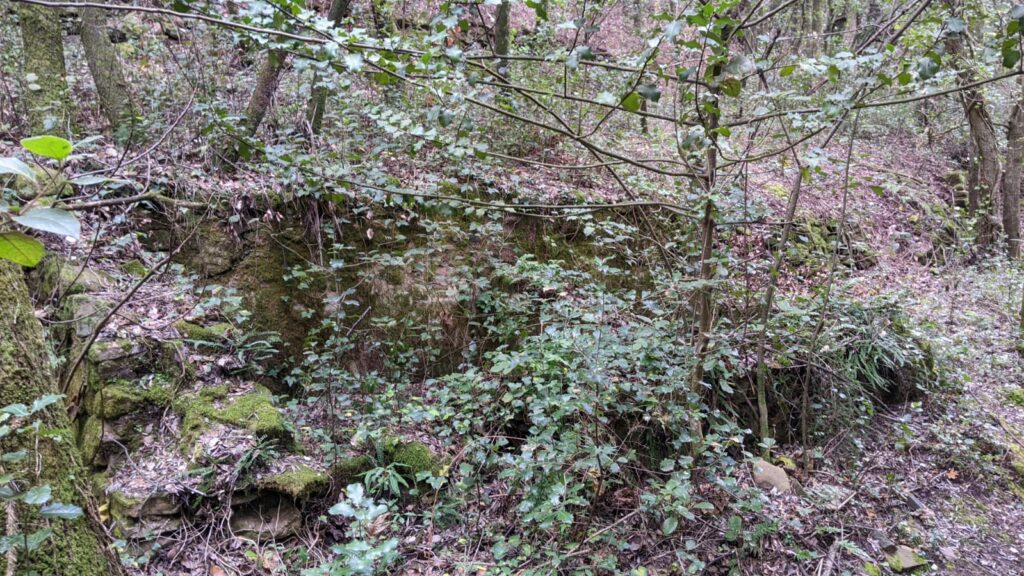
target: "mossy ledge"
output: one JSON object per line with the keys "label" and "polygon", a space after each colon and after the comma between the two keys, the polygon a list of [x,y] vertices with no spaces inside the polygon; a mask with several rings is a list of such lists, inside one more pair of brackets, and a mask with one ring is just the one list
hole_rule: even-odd
{"label": "mossy ledge", "polygon": [[227,386],[219,386],[205,389],[196,394],[185,395],[173,402],[173,410],[181,416],[184,446],[189,446],[201,435],[208,422],[212,421],[247,430],[258,436],[280,440],[290,447],[294,442],[289,424],[273,403],[273,399],[268,389],[258,386],[252,392],[233,397],[228,396]]}

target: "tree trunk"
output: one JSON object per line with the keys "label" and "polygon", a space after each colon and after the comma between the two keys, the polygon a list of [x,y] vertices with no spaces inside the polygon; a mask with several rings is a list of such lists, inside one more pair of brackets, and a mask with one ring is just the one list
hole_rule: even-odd
{"label": "tree trunk", "polygon": [[[502,0],[497,11],[494,29],[495,37],[495,53],[500,56],[505,56],[509,54],[511,33],[510,32],[510,14],[511,6],[509,0]],[[504,59],[500,59],[498,63],[498,70],[499,74],[508,79],[508,62]]]}
{"label": "tree trunk", "polygon": [[133,115],[129,86],[125,78],[119,58],[106,30],[106,16],[103,10],[94,8],[83,8],[81,12],[82,25],[81,38],[89,69],[95,84],[101,109],[117,139],[122,140],[129,138]]}
{"label": "tree trunk", "polygon": [[[307,110],[306,117],[310,134],[319,134],[321,129],[329,90],[326,86],[321,86],[319,74],[314,74],[312,95]],[[333,0],[329,9],[328,18],[336,28],[341,22],[350,12],[350,0]]]}
{"label": "tree trunk", "polygon": [[30,134],[35,135],[64,131],[68,118],[66,99],[67,87],[61,24],[58,11],[37,5],[18,4],[17,8],[23,51],[23,92]]}
{"label": "tree trunk", "polygon": [[[1007,141],[1006,160],[1001,186],[1003,210],[1002,215],[1003,228],[1006,235],[1008,256],[1016,259],[1020,253],[1020,213],[1019,215],[1022,166],[1024,162],[1024,92],[1014,104],[1010,117],[1006,134]],[[1020,83],[1023,91],[1024,83]]]}
{"label": "tree trunk", "polygon": [[[21,268],[5,260],[0,260],[0,405],[22,404],[29,405],[37,398],[58,392],[39,321],[35,317]],[[72,574],[76,576],[98,576],[122,573],[118,566],[109,564],[102,544],[85,519],[65,521],[49,521],[40,517],[33,507],[17,505],[12,516],[8,510],[8,532],[31,533],[49,523],[54,532],[41,548],[30,553],[19,550],[16,558],[0,557],[0,569],[5,573],[28,574]],[[87,510],[85,482],[88,476],[79,459],[71,433],[71,425],[62,401],[42,411],[42,425],[58,436],[59,441],[44,439],[37,445],[31,434],[16,434],[5,437],[0,443],[4,453],[23,450],[34,456],[24,460],[25,476],[38,478],[37,485],[47,484],[52,488],[52,500],[67,503],[75,503]],[[10,472],[12,464],[4,463],[5,471]],[[14,518],[17,526],[9,526]],[[6,566],[12,559],[14,566]]]}
{"label": "tree trunk", "polygon": [[[279,82],[280,74],[284,67],[287,54],[276,50],[269,50],[259,70],[255,88],[249,99],[244,120],[245,136],[250,137],[254,136],[258,130],[268,111]],[[240,159],[244,143],[232,137],[222,152],[221,168],[228,168]]]}
{"label": "tree trunk", "polygon": [[963,105],[968,122],[971,137],[975,144],[977,155],[978,175],[977,186],[969,192],[969,211],[976,219],[976,245],[983,247],[989,246],[994,239],[993,212],[994,193],[999,183],[1000,166],[998,146],[996,136],[986,104],[980,92],[976,90],[968,90],[962,93]]}

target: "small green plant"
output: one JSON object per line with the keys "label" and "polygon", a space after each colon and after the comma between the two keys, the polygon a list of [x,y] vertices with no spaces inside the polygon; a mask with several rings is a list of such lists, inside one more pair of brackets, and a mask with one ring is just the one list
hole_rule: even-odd
{"label": "small green plant", "polygon": [[55,136],[40,136],[21,140],[24,149],[40,157],[52,159],[58,162],[57,170],[41,169],[37,171],[16,157],[0,157],[0,176],[5,175],[13,176],[13,193],[0,195],[0,258],[28,267],[37,266],[44,254],[44,248],[41,242],[22,232],[15,230],[3,230],[9,221],[24,228],[76,239],[80,236],[81,227],[79,221],[71,212],[48,206],[58,198],[66,183],[61,173],[65,159],[71,154],[73,147],[69,141]]}
{"label": "small green plant", "polygon": [[1017,406],[1024,407],[1024,389],[1020,388],[1016,388],[1007,392],[1006,397],[1009,402]]}
{"label": "small green plant", "polygon": [[[35,457],[27,450],[0,453],[0,499],[6,503],[16,504],[33,507],[40,518],[54,520],[75,520],[83,515],[81,508],[75,505],[53,501],[52,490],[48,484],[36,484],[30,474],[31,466],[26,469],[18,464],[33,462]],[[46,395],[34,401],[30,406],[15,404],[0,408],[0,439],[15,435],[28,435],[36,439],[31,445],[36,446],[50,434],[37,415],[61,399],[61,395]],[[26,526],[15,521],[15,526],[8,526],[6,534],[0,538],[0,555],[13,550],[30,554],[39,549],[53,533],[54,527],[48,524],[27,532]],[[12,517],[8,516],[9,523]]]}
{"label": "small green plant", "polygon": [[352,520],[346,532],[351,541],[336,545],[331,549],[337,558],[318,567],[304,571],[304,576],[370,576],[381,573],[397,558],[398,539],[392,538],[381,538],[381,522],[385,520],[389,509],[386,505],[377,503],[367,495],[362,484],[352,484],[346,488],[344,499],[329,510],[329,515],[342,517]]}

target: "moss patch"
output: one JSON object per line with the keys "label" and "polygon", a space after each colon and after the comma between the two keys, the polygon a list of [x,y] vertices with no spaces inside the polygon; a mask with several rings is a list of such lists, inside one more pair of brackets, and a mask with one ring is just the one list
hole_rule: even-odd
{"label": "moss patch", "polygon": [[330,470],[330,475],[338,486],[345,487],[349,485],[362,482],[364,474],[374,468],[374,464],[373,459],[366,455],[361,455],[355,457],[347,458],[340,460],[333,465]]}
{"label": "moss patch", "polygon": [[1010,403],[1020,407],[1024,407],[1024,389],[1018,388],[1008,391],[1006,394],[1006,398]]}
{"label": "moss patch", "polygon": [[225,341],[228,333],[232,327],[230,323],[219,323],[209,326],[203,326],[182,320],[175,323],[174,327],[188,340],[220,343]]}
{"label": "moss patch", "polygon": [[420,442],[408,442],[398,444],[389,456],[391,461],[407,479],[415,481],[418,474],[425,472],[435,472],[438,468],[438,462],[431,450],[424,444]]}
{"label": "moss patch", "polygon": [[138,260],[134,259],[123,263],[120,267],[121,271],[135,278],[141,278],[145,276],[149,273],[149,269]]}
{"label": "moss patch", "polygon": [[174,403],[174,410],[182,416],[183,438],[188,445],[201,433],[207,421],[213,421],[248,430],[257,435],[288,441],[292,440],[287,421],[273,404],[271,394],[265,389],[259,388],[254,392],[227,400],[227,387],[216,387],[203,390],[198,394],[183,397]]}
{"label": "moss patch", "polygon": [[295,499],[303,499],[322,491],[328,487],[329,479],[325,473],[313,469],[307,466],[301,466],[295,469],[261,479],[257,483],[257,487],[264,490],[269,490],[288,495]]}

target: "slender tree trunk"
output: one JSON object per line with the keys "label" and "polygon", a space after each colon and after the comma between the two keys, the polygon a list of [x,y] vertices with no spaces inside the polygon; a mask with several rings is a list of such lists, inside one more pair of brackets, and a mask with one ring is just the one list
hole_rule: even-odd
{"label": "slender tree trunk", "polygon": [[1008,256],[1016,259],[1020,253],[1020,201],[1022,166],[1024,162],[1024,99],[1024,83],[1020,82],[1022,93],[1013,107],[1008,124],[1006,136],[1007,140],[1006,161],[1002,179],[1001,187],[1003,210],[1002,215],[1003,229],[1006,235]]}
{"label": "slender tree trunk", "polygon": [[[329,91],[328,87],[319,85],[321,80],[318,74],[314,74],[312,95],[307,110],[306,116],[310,133],[319,134],[321,129]],[[336,28],[339,24],[350,13],[350,0],[332,0],[329,10],[328,18]]]}
{"label": "slender tree trunk", "polygon": [[62,34],[59,11],[36,5],[18,4],[17,9],[23,49],[22,79],[24,100],[30,134],[35,135],[64,131],[68,120],[68,112],[66,100],[67,86]]}
{"label": "slender tree trunk", "polygon": [[[18,403],[29,405],[36,399],[46,395],[59,393],[48,355],[41,325],[35,316],[21,268],[5,260],[0,260],[0,407]],[[68,521],[48,521],[40,517],[33,507],[18,505],[7,509],[7,532],[31,533],[49,524],[54,532],[42,548],[30,553],[20,550],[15,558],[0,556],[0,572],[19,574],[72,574],[76,576],[98,576],[121,573],[120,568],[108,564],[103,545],[85,518]],[[37,480],[36,485],[48,484],[52,490],[52,500],[64,503],[75,503],[87,510],[86,470],[81,464],[71,433],[71,426],[63,402],[57,402],[42,413],[43,426],[57,436],[53,439],[44,439],[37,444],[31,434],[12,434],[0,440],[2,452],[24,451],[35,456],[23,461],[23,475]],[[19,464],[4,463],[6,473]],[[12,559],[14,566],[6,566]]]}
{"label": "slender tree trunk", "polygon": [[[256,84],[248,102],[244,121],[245,135],[251,137],[255,135],[263,121],[269,109],[278,85],[281,74],[288,54],[275,50],[269,50],[259,69]],[[223,150],[222,168],[228,168],[240,158],[242,144],[232,137]]]}
{"label": "slender tree trunk", "polygon": [[994,238],[993,206],[995,193],[999,183],[1000,168],[998,147],[995,131],[983,97],[978,90],[969,90],[962,93],[963,105],[968,122],[969,128],[977,153],[977,186],[969,192],[969,211],[976,219],[976,245],[983,247],[989,246]]}
{"label": "slender tree trunk", "polygon": [[81,38],[88,65],[95,84],[101,109],[115,135],[122,139],[129,137],[134,114],[132,108],[130,91],[116,50],[107,33],[105,12],[101,9],[91,8],[82,8],[81,13],[82,25]]}
{"label": "slender tree trunk", "polygon": [[[500,56],[505,56],[509,54],[511,37],[510,22],[510,16],[511,6],[509,0],[502,0],[498,7],[496,17],[494,29],[495,37],[495,53]],[[498,73],[508,80],[508,61],[504,59],[500,59],[498,63]]]}

